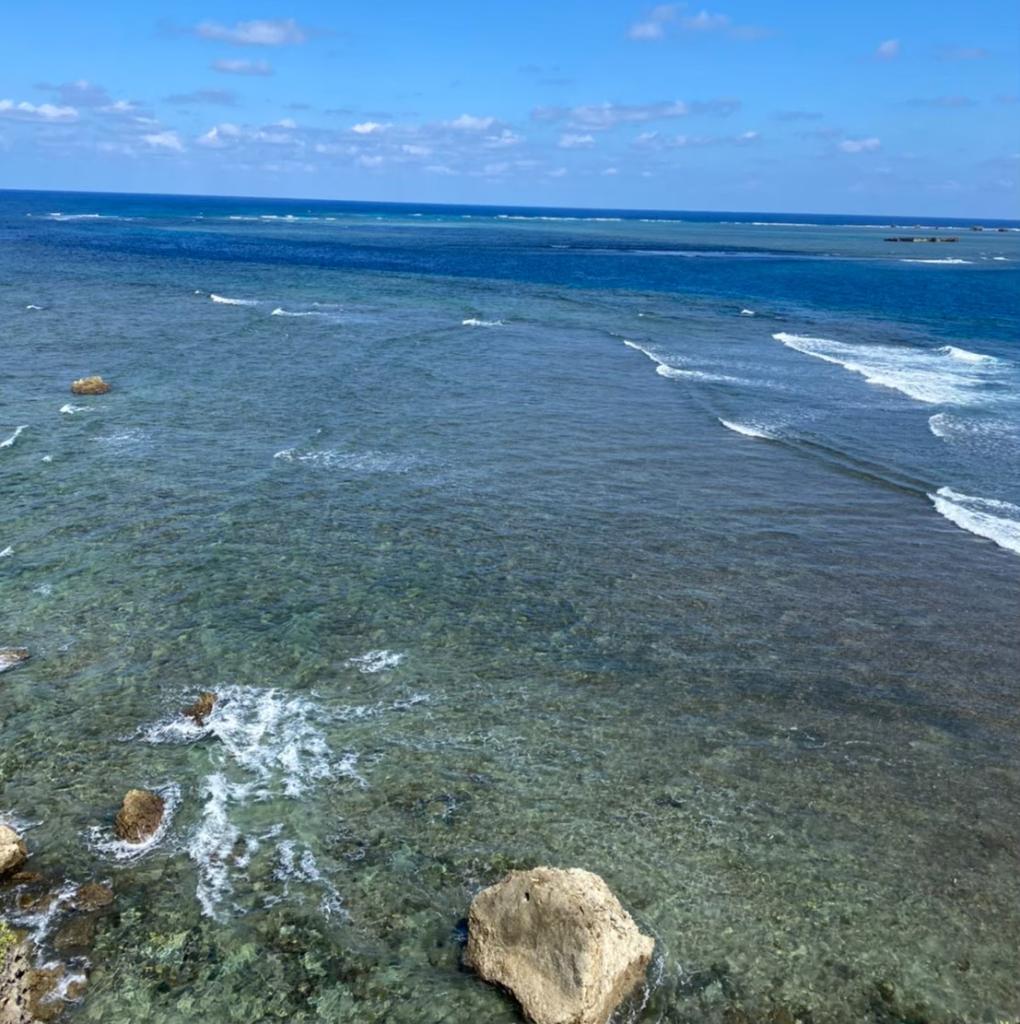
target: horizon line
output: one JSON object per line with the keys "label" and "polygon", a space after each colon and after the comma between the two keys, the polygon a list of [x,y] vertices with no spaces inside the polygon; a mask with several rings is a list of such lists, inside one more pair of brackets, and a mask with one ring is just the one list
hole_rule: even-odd
{"label": "horizon line", "polygon": [[597,213],[648,213],[666,215],[673,219],[683,214],[708,214],[769,215],[787,217],[833,217],[868,218],[906,222],[943,221],[990,223],[1020,227],[1020,218],[1015,219],[998,217],[944,216],[876,213],[856,214],[837,212],[822,212],[762,210],[657,209],[642,207],[627,207],[547,206],[524,204],[439,203],[422,201],[362,200],[209,193],[88,190],[72,189],[38,189],[6,187],[0,189],[0,195],[7,193],[22,193],[51,195],[140,196],[191,199],[216,199],[259,200],[290,203],[332,203],[369,206],[426,207],[451,209],[466,208],[485,210],[524,210],[547,211],[567,210]]}

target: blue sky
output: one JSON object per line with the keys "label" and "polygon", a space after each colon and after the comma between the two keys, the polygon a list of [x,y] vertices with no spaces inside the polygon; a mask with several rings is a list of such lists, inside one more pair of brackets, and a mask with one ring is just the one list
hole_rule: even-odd
{"label": "blue sky", "polygon": [[626,0],[524,0],[493,4],[453,0],[384,3],[134,2],[99,0],[92,5],[40,0],[6,5],[0,42],[0,187],[200,193],[373,200],[642,208],[869,213],[1017,217],[1020,174],[1020,16],[1013,0],[978,0],[970,4],[909,0],[731,2],[648,4]]}

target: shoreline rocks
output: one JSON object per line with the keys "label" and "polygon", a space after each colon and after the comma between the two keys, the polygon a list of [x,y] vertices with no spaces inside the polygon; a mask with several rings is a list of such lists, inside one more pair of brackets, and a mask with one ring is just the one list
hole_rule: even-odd
{"label": "shoreline rocks", "polygon": [[24,839],[12,828],[6,825],[0,824],[0,877],[16,871],[22,866],[27,859],[27,846]]}
{"label": "shoreline rocks", "polygon": [[512,871],[499,882],[477,894],[471,904],[465,962],[485,979],[509,990],[519,1002],[527,1018],[537,1024],[604,1024],[619,1002],[641,981],[652,955],[655,940],[640,933],[633,920],[599,876],[584,870],[541,867],[526,871]]}
{"label": "shoreline rocks", "polygon": [[83,378],[74,381],[71,386],[71,393],[77,395],[98,395],[108,393],[111,389],[111,385],[103,380],[101,376],[97,375]]}
{"label": "shoreline rocks", "polygon": [[149,840],[157,831],[162,821],[165,809],[164,800],[157,794],[145,790],[135,789],[127,793],[115,820],[115,831],[119,838],[131,844],[140,844]]}

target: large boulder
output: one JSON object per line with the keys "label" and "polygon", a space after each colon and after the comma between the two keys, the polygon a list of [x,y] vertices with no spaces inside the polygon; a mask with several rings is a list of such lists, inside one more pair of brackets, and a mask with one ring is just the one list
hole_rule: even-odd
{"label": "large boulder", "polygon": [[23,838],[13,829],[6,825],[0,824],[0,877],[18,870],[27,858],[27,847]]}
{"label": "large boulder", "polygon": [[465,962],[487,980],[509,989],[520,1003],[528,1019],[539,1024],[602,1024],[644,975],[654,948],[654,939],[641,934],[633,920],[600,877],[585,870],[541,867],[526,871],[511,872],[499,882],[476,895],[470,908],[468,941]]}
{"label": "large boulder", "polygon": [[165,808],[164,800],[157,794],[144,790],[136,789],[128,792],[124,798],[123,803],[115,819],[115,829],[119,838],[129,843],[138,844],[148,841],[157,831],[162,820]]}
{"label": "large boulder", "polygon": [[111,385],[103,380],[101,376],[96,375],[76,380],[71,384],[71,393],[77,395],[94,395],[105,394],[111,390]]}

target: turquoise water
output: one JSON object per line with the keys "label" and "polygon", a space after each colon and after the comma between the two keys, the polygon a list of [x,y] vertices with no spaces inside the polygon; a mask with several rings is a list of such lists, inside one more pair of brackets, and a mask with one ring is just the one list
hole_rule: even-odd
{"label": "turquoise water", "polygon": [[[0,645],[30,647],[31,662],[0,677],[0,813],[25,829],[40,883],[0,888],[2,912],[36,931],[48,956],[90,973],[84,1000],[65,1007],[68,1021],[516,1021],[514,1006],[458,965],[470,896],[510,868],[548,863],[600,872],[658,946],[648,985],[619,1018],[662,1022],[749,1019],[992,1021],[1017,1017],[1017,585],[1020,488],[1016,306],[1020,233],[943,224],[954,245],[889,245],[882,224],[757,225],[769,215],[592,220],[502,220],[491,211],[228,200],[0,193],[0,442],[0,488]],[[66,912],[32,916],[18,901],[92,879],[111,883],[119,898],[86,951],[53,951]],[[162,790],[173,812],[159,840],[132,858],[112,837],[121,795],[137,785]],[[221,697],[207,729],[189,726],[178,711],[208,689]],[[96,372],[115,385],[109,396],[71,398],[69,381]]]}

